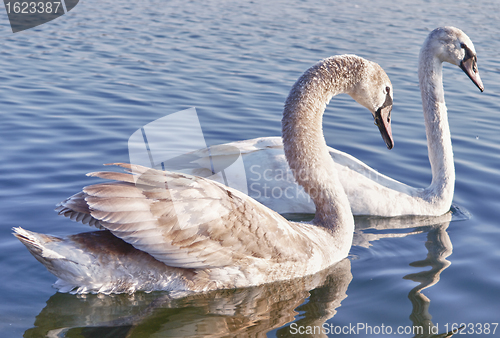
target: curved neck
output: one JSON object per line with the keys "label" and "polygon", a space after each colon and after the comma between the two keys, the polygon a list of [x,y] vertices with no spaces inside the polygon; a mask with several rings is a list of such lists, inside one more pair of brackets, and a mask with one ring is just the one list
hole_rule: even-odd
{"label": "curved neck", "polygon": [[419,79],[421,91],[424,116],[426,131],[429,159],[432,171],[432,184],[425,190],[431,193],[433,200],[437,197],[444,203],[450,205],[452,200],[454,191],[455,175],[451,138],[444,95],[442,79],[442,61],[432,52],[424,47],[420,53],[419,72]]}
{"label": "curved neck", "polygon": [[359,58],[349,57],[339,57],[326,59],[312,67],[301,76],[293,86],[285,103],[282,122],[283,143],[286,157],[295,178],[314,202],[316,207],[316,213],[313,224],[338,232],[344,230],[352,233],[354,229],[354,222],[347,196],[340,182],[324,138],[322,126],[322,117],[327,104],[332,96],[349,91],[351,84],[358,81],[360,65],[354,61]]}

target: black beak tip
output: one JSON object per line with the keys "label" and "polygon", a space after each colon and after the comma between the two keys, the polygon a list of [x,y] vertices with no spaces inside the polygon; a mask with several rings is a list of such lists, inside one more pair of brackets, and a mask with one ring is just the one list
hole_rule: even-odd
{"label": "black beak tip", "polygon": [[388,149],[391,150],[394,146],[394,141],[392,135],[392,133],[389,122],[387,126],[383,124],[382,118],[378,115],[375,119],[375,124],[378,128],[383,139]]}
{"label": "black beak tip", "polygon": [[389,151],[390,150],[394,147],[394,142],[392,138],[387,135],[388,136],[384,137],[384,140]]}
{"label": "black beak tip", "polygon": [[394,142],[392,136],[384,127],[379,127],[382,137],[388,149],[391,150],[394,146]]}

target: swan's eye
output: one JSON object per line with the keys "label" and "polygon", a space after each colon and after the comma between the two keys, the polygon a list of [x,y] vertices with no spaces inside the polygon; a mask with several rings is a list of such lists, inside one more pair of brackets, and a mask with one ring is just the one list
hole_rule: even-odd
{"label": "swan's eye", "polygon": [[463,43],[461,43],[460,47],[461,45],[461,49],[462,47],[464,49],[468,47]]}
{"label": "swan's eye", "polygon": [[390,87],[386,86],[385,90],[386,88],[386,93],[389,94],[390,92]]}

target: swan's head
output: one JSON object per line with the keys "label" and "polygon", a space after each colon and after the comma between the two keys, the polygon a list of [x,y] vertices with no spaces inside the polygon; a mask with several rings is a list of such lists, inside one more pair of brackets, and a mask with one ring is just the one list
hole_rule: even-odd
{"label": "swan's head", "polygon": [[391,114],[393,102],[393,94],[392,85],[389,78],[383,69],[376,63],[363,59],[365,64],[363,74],[360,80],[348,93],[352,98],[365,107],[371,112],[378,127],[382,137],[385,142],[388,149],[392,149],[394,144],[391,127]]}
{"label": "swan's head", "polygon": [[459,66],[468,76],[481,91],[484,91],[484,87],[478,72],[476,52],[473,44],[469,37],[464,32],[457,28],[453,27],[440,27],[431,32],[427,38],[422,49],[423,54],[425,52],[433,54],[442,62],[447,62]]}

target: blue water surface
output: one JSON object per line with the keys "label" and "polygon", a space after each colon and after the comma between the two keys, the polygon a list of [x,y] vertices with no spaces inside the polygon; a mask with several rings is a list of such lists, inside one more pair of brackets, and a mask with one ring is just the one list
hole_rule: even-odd
{"label": "blue water surface", "polygon": [[[97,337],[111,334],[115,337],[180,336],[294,336],[298,326],[316,328],[325,325],[334,337],[336,328],[365,327],[359,331],[343,331],[342,336],[380,336],[382,325],[394,335],[398,327],[404,328],[399,336],[431,336],[429,328],[438,327],[440,334],[463,324],[475,337],[499,323],[500,244],[500,112],[499,60],[500,2],[492,0],[455,0],[433,1],[415,0],[283,1],[130,1],[84,0],[63,17],[29,30],[12,35],[5,12],[0,8],[0,286],[0,337],[41,337],[46,336]],[[60,236],[86,231],[90,228],[59,216],[53,211],[55,204],[97,180],[84,174],[101,169],[104,162],[128,162],[127,140],[134,131],[162,116],[195,106],[208,145],[257,137],[280,135],[280,122],[283,103],[292,84],[305,69],[324,57],[351,52],[381,64],[394,85],[393,133],[396,147],[388,152],[368,111],[346,96],[334,97],[327,109],[323,128],[328,145],[350,153],[384,174],[411,185],[425,187],[431,180],[417,75],[419,49],[430,30],[443,25],[454,25],[467,33],[476,46],[479,68],[486,90],[481,94],[457,66],[444,65],[444,83],[454,150],[457,177],[453,218],[385,220],[356,218],[357,230],[349,260],[316,280],[205,295],[172,301],[162,293],[110,296],[58,294],[51,286],[56,279],[10,234],[13,226]],[[406,328],[420,325],[428,330],[421,335]]]}

